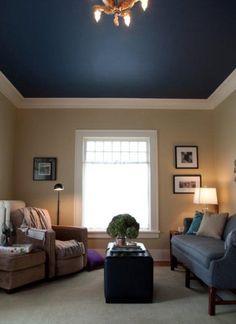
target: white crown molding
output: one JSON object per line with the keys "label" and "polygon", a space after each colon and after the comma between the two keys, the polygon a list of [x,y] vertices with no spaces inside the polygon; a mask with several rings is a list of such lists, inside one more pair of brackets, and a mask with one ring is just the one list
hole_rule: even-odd
{"label": "white crown molding", "polygon": [[233,71],[220,85],[209,97],[207,100],[208,100],[208,104],[211,109],[213,109],[215,108],[221,103],[232,93],[236,90],[236,69],[233,70]]}
{"label": "white crown molding", "polygon": [[24,100],[24,98],[20,93],[13,85],[5,76],[0,70],[0,92],[14,104],[17,108],[21,106]]}
{"label": "white crown molding", "polygon": [[39,109],[48,108],[52,109],[54,108],[59,109],[57,108],[84,109],[183,109],[187,110],[196,109],[207,109],[206,104],[206,100],[198,99],[150,99],[128,98],[25,98],[19,108],[41,108]]}
{"label": "white crown molding", "polygon": [[236,90],[236,68],[223,83],[213,92],[209,98],[205,99],[156,99],[122,98],[24,98],[8,79],[4,75],[0,70],[0,90],[4,96],[6,96],[17,108],[32,109],[69,109],[67,108],[74,109],[162,109],[185,110],[212,110],[228,97],[232,92]]}

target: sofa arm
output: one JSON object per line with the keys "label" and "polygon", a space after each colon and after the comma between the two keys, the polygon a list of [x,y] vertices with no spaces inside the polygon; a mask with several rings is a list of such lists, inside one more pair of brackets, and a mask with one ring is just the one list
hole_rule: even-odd
{"label": "sofa arm", "polygon": [[184,229],[184,233],[186,233],[190,227],[193,220],[193,218],[187,217],[185,219],[184,217],[183,223]]}
{"label": "sofa arm", "polygon": [[52,226],[52,227],[56,234],[56,239],[63,241],[72,240],[76,240],[80,242],[83,242],[85,249],[87,252],[88,244],[88,239],[87,228],[82,227],[70,226],[66,226],[59,225],[55,226]]}
{"label": "sofa arm", "polygon": [[49,279],[55,276],[55,232],[52,230],[47,230],[45,233],[45,239],[41,240],[28,236],[27,231],[28,233],[27,229],[25,230],[18,228],[17,231],[17,244],[32,244],[34,249],[43,249],[46,253],[46,275]]}
{"label": "sofa arm", "polygon": [[[236,289],[236,275],[235,277],[236,269],[236,241],[232,240],[228,246],[226,248],[225,255],[220,259],[211,262],[210,269],[212,281],[212,286],[217,288],[228,289]],[[236,230],[235,233],[236,235]]]}

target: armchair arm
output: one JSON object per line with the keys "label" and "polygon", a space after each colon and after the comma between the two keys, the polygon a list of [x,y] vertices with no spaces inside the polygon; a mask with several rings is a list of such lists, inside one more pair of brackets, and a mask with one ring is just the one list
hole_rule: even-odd
{"label": "armchair arm", "polygon": [[86,250],[87,252],[88,242],[87,228],[83,227],[69,226],[56,225],[58,226],[52,226],[52,227],[56,234],[56,239],[64,241],[73,239],[83,243],[85,248],[85,252]]}
{"label": "armchair arm", "polygon": [[17,243],[20,244],[32,244],[34,249],[38,248],[43,249],[46,253],[46,274],[48,278],[51,278],[55,276],[55,232],[52,230],[47,230],[45,233],[45,239],[41,240],[30,237],[27,235],[27,231],[23,231],[22,229],[18,228],[17,231]]}

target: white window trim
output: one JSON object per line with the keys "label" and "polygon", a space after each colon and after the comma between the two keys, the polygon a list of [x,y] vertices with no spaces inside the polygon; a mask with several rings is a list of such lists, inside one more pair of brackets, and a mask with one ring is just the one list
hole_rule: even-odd
{"label": "white window trim", "polygon": [[[82,222],[82,162],[83,142],[83,137],[150,137],[150,150],[152,154],[150,155],[151,175],[150,184],[151,182],[151,218],[150,222],[151,226],[151,229],[146,231],[140,231],[139,238],[155,238],[159,237],[159,218],[158,205],[159,207],[158,198],[159,197],[158,190],[158,168],[157,145],[157,131],[151,130],[76,130],[75,147],[75,167],[74,190],[75,194],[74,197],[74,222],[75,226],[81,226]],[[109,238],[105,231],[89,231],[88,236],[90,238]]]}

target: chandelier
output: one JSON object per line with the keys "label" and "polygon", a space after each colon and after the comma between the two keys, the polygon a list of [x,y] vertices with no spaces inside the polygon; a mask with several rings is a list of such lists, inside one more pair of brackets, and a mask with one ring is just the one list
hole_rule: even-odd
{"label": "chandelier", "polygon": [[100,19],[103,12],[104,13],[110,15],[114,15],[114,19],[113,20],[114,23],[118,28],[119,24],[119,17],[123,17],[125,25],[129,27],[131,20],[131,11],[130,9],[138,2],[140,2],[143,9],[145,11],[148,5],[148,0],[103,0],[101,1],[105,4],[103,5],[94,5],[93,7],[94,13],[94,17],[97,23]]}

